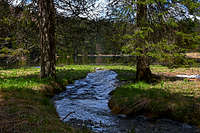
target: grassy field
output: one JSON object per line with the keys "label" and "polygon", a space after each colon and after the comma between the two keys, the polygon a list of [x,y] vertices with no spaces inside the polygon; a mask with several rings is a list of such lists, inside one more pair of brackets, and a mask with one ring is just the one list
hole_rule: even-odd
{"label": "grassy field", "polygon": [[45,133],[63,133],[90,132],[86,129],[75,129],[60,121],[52,102],[51,101],[51,97],[56,93],[63,91],[66,85],[72,83],[74,80],[84,78],[89,72],[93,72],[96,68],[109,69],[116,71],[121,82],[121,86],[114,91],[110,103],[113,113],[135,114],[142,113],[152,117],[164,116],[194,124],[199,125],[200,117],[200,80],[190,80],[175,78],[175,74],[199,74],[200,70],[199,68],[187,68],[171,69],[161,66],[152,66],[151,68],[154,74],[156,74],[154,83],[150,84],[141,82],[137,83],[134,83],[135,77],[135,67],[125,66],[105,66],[83,65],[68,65],[70,66],[57,67],[57,80],[53,81],[46,79],[40,80],[39,75],[39,68],[33,68],[5,69],[0,69],[0,132],[7,133],[5,132],[28,133],[26,132],[36,133],[40,132]]}

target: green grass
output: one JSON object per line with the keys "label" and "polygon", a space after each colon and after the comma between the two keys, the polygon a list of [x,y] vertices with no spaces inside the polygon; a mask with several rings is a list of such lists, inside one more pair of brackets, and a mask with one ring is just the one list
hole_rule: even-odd
{"label": "green grass", "polygon": [[[141,82],[135,83],[129,79],[128,79],[126,83],[117,88],[113,93],[112,97],[109,103],[113,113],[120,113],[130,115],[145,114],[143,115],[154,117],[165,117],[200,126],[200,85],[200,80],[191,81],[186,79],[181,79],[174,77],[177,74],[198,74],[200,69],[200,68],[189,68],[169,69],[165,67],[161,66],[152,66],[153,74],[160,74],[160,78],[156,77],[156,82],[152,83],[147,83]],[[123,75],[127,78],[131,73],[130,71]]]}
{"label": "green grass", "polygon": [[162,66],[151,66],[154,74],[162,75],[160,79],[156,78],[156,83],[148,84],[143,82],[135,83],[135,67],[125,66],[106,66],[84,65],[69,65],[67,66],[57,67],[57,77],[56,82],[49,79],[39,79],[39,68],[30,67],[32,68],[5,69],[5,70],[0,68],[0,131],[9,132],[14,132],[25,133],[29,132],[36,133],[40,132],[45,133],[66,133],[89,132],[88,130],[70,128],[70,126],[60,121],[53,104],[51,98],[54,94],[64,90],[66,85],[74,82],[74,80],[86,77],[87,73],[95,71],[96,68],[109,69],[113,70],[118,73],[118,78],[121,82],[121,86],[114,91],[110,102],[113,113],[138,114],[144,113],[157,115],[158,116],[162,115],[175,119],[194,124],[200,125],[200,110],[198,105],[200,105],[200,81],[177,80],[177,78],[169,77],[178,74],[190,73],[194,74],[200,72],[199,68],[190,68],[168,69]]}
{"label": "green grass", "polygon": [[39,79],[39,68],[29,68],[9,69],[5,70],[1,69],[0,72],[0,131],[7,132],[16,132],[23,133],[29,132],[36,133],[40,132],[45,133],[57,133],[90,132],[86,130],[76,130],[72,128],[68,125],[60,121],[58,117],[54,106],[50,99],[52,98],[48,96],[53,96],[55,92],[61,91],[65,88],[61,86],[63,86],[73,82],[75,79],[79,79],[85,77],[88,72],[94,71],[94,67],[72,66],[68,66],[64,67],[57,67],[57,81],[59,81],[59,85],[55,86],[55,82],[53,82],[49,79]]}

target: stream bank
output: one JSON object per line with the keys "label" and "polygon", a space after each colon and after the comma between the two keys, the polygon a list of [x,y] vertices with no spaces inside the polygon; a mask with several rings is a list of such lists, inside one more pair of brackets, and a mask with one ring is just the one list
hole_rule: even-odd
{"label": "stream bank", "polygon": [[[57,95],[53,98],[55,105],[57,111],[59,115],[61,120],[72,125],[72,126],[77,127],[88,128],[95,132],[100,133],[100,132],[107,133],[127,133],[133,131],[136,133],[184,133],[200,133],[199,129],[193,126],[168,119],[153,119],[146,117],[142,115],[138,115],[134,117],[128,117],[125,115],[113,115],[110,110],[108,106],[108,102],[110,98],[110,92],[116,89],[118,82],[117,78],[117,74],[113,71],[105,70],[99,70],[93,73],[89,73],[87,77],[81,80],[77,80],[72,84],[67,86],[65,91]],[[113,94],[115,95],[116,90]]]}

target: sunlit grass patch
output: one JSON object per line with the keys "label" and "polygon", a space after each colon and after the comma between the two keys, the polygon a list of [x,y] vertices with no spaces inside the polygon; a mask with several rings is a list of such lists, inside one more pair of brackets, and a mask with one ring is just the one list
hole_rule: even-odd
{"label": "sunlit grass patch", "polygon": [[0,90],[5,91],[19,90],[24,89],[32,89],[34,87],[38,86],[43,83],[48,83],[48,80],[46,79],[41,80],[39,77],[39,69],[33,68],[22,68],[20,69],[14,69],[4,70],[0,70]]}

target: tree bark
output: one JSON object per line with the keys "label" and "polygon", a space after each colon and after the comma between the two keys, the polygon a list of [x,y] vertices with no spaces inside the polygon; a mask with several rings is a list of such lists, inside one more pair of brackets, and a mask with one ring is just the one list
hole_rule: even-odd
{"label": "tree bark", "polygon": [[[152,76],[149,63],[148,58],[145,54],[145,40],[140,38],[137,38],[137,47],[142,48],[142,50],[140,52],[141,56],[140,54],[137,58],[136,76],[136,80],[139,81],[145,81],[149,82],[150,81]],[[137,4],[137,14],[136,19],[137,19],[136,21],[137,27],[140,31],[141,30],[143,26],[144,27],[148,26],[147,23],[148,23],[147,20],[148,22],[147,15],[147,5],[145,4],[146,0],[139,0]]]}
{"label": "tree bark", "polygon": [[144,81],[149,82],[151,80],[152,76],[149,64],[148,57],[142,56],[138,56],[137,59],[137,66],[136,70],[137,68],[136,75],[136,80],[139,81]]}
{"label": "tree bark", "polygon": [[40,60],[41,66],[40,77],[43,78],[47,77],[54,78],[55,80],[56,75],[55,64],[56,66],[55,49],[56,51],[55,42],[55,9],[54,5],[53,0],[39,0],[39,13],[40,19],[39,21],[40,37],[41,56]]}

